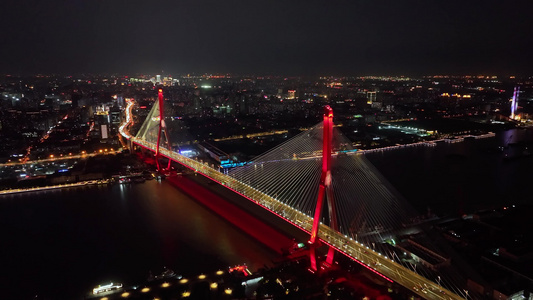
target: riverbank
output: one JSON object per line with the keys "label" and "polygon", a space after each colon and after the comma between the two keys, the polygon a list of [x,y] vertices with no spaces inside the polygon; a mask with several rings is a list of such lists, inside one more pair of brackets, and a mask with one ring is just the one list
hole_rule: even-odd
{"label": "riverbank", "polygon": [[111,179],[104,179],[100,180],[95,180],[79,182],[54,185],[41,187],[23,188],[14,189],[0,190],[0,196],[5,195],[18,194],[23,193],[34,192],[59,189],[78,187],[96,185],[103,185],[111,183]]}
{"label": "riverbank", "polygon": [[435,140],[419,142],[392,146],[364,150],[360,150],[357,152],[364,153],[369,153],[400,149],[412,147],[421,147],[419,146],[434,147],[439,143],[449,143],[453,144],[456,143],[463,142],[467,139],[483,139],[495,137],[497,135],[493,132],[488,132],[490,133],[479,135],[467,135],[457,136],[453,138],[447,138]]}

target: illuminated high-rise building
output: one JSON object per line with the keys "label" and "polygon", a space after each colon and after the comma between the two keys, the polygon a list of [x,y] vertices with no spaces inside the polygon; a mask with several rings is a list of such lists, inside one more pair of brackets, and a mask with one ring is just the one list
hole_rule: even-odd
{"label": "illuminated high-rise building", "polygon": [[372,104],[372,103],[376,102],[377,98],[377,92],[375,91],[371,91],[367,92],[367,100],[368,98],[367,102],[368,104]]}
{"label": "illuminated high-rise building", "polygon": [[296,90],[288,90],[288,95],[287,99],[294,99],[296,98],[295,93],[296,95]]}
{"label": "illuminated high-rise building", "polygon": [[511,114],[510,118],[513,119],[517,118],[516,117],[516,111],[518,107],[518,101],[520,89],[520,87],[518,86],[514,88],[514,90],[513,95],[511,103]]}

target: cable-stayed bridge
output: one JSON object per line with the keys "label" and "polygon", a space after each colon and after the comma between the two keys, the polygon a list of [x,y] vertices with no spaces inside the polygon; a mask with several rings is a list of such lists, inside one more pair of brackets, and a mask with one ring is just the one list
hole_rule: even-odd
{"label": "cable-stayed bridge", "polygon": [[[163,91],[159,89],[159,97],[136,135],[130,135],[128,128],[132,121],[133,102],[129,102],[126,111],[126,120],[120,127],[120,134],[134,144],[154,152],[160,169],[158,157],[165,157],[181,164],[217,182],[310,234],[310,250],[311,270],[316,271],[333,263],[335,253],[342,253],[388,281],[397,283],[426,299],[469,299],[468,292],[450,276],[416,265],[400,256],[394,246],[396,236],[409,231],[409,224],[415,215],[403,199],[395,190],[364,157],[351,147],[351,143],[333,127],[333,113],[329,106],[325,108],[324,121],[252,160],[244,166],[232,169],[228,172],[221,172],[205,163],[182,155],[172,150],[169,138],[173,129],[166,126],[170,118],[165,117]],[[325,262],[317,261],[315,249],[321,245],[327,245],[329,250]]]}

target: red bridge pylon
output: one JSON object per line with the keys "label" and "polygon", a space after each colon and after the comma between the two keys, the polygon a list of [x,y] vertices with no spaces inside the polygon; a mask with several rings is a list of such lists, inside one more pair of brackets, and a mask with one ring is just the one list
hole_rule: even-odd
{"label": "red bridge pylon", "polygon": [[[160,173],[162,170],[159,162],[160,154],[160,148],[161,136],[163,129],[168,147],[169,150],[171,150],[171,144],[169,139],[165,121],[164,120],[164,103],[163,90],[159,88],[158,93],[159,116],[159,125],[157,141],[156,148],[155,159],[157,167],[157,169]],[[168,163],[167,170],[170,170],[171,161],[169,158]]]}
{"label": "red bridge pylon", "polygon": [[[333,190],[331,184],[331,157],[333,145],[333,111],[329,105],[325,107],[323,126],[323,142],[322,165],[322,172],[320,180],[318,197],[313,221],[313,225],[309,242],[310,248],[311,270],[317,271],[316,247],[318,246],[317,239],[324,198],[327,199],[330,227],[333,229],[338,231],[338,227],[335,204],[333,196]],[[329,247],[326,263],[332,265],[335,249],[331,247]]]}

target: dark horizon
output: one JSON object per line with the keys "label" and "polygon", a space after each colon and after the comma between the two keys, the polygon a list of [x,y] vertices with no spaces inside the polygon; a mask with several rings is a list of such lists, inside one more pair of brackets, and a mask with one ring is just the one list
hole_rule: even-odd
{"label": "dark horizon", "polygon": [[443,73],[435,74],[349,74],[321,74],[311,75],[307,74],[299,75],[275,74],[247,73],[217,73],[213,72],[197,73],[184,73],[156,72],[150,73],[146,72],[142,73],[121,73],[117,72],[85,73],[75,72],[69,73],[63,72],[53,73],[31,73],[0,73],[0,77],[26,78],[37,77],[70,77],[79,78],[110,77],[130,77],[134,78],[159,75],[164,76],[169,76],[173,78],[185,77],[189,74],[191,77],[210,76],[227,76],[227,78],[240,78],[253,77],[269,79],[267,78],[282,78],[307,80],[316,79],[320,77],[325,78],[351,78],[374,77],[387,77],[417,79],[429,78],[441,76],[451,78],[458,78],[470,76],[474,79],[478,76],[489,77],[496,76],[496,79],[503,80],[524,80],[533,78],[533,73],[520,75],[510,74],[494,74],[490,73],[482,74],[447,74]]}
{"label": "dark horizon", "polygon": [[522,76],[531,74],[533,62],[528,53],[533,44],[530,33],[533,23],[526,12],[532,9],[529,1],[508,2],[502,1],[447,1],[443,3],[435,1],[351,1],[343,0],[321,1],[248,1],[236,0],[223,2],[211,0],[105,1],[72,0],[24,1],[5,0],[0,4],[0,8],[5,14],[0,20],[0,38],[3,42],[0,52],[0,73],[13,74],[150,73],[185,74],[189,73],[240,74],[266,74],[284,76],[355,76],[376,74],[415,76],[438,74],[498,74]]}

